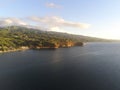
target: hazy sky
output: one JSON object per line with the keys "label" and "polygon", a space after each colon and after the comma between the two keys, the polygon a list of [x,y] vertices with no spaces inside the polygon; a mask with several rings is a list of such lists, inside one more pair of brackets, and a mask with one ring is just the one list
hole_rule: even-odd
{"label": "hazy sky", "polygon": [[120,0],[0,0],[0,12],[1,10],[0,17],[0,25],[14,24],[17,25],[33,25],[37,27],[38,28],[50,30],[54,31],[65,32],[71,33],[84,35],[91,36],[106,38],[119,39],[120,39]]}

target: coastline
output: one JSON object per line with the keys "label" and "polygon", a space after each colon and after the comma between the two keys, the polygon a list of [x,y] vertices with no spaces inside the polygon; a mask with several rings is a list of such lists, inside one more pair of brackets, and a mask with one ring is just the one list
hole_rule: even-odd
{"label": "coastline", "polygon": [[0,51],[0,53],[14,52],[18,51],[31,50],[29,49],[37,50],[41,50],[52,49],[65,48],[69,48],[77,46],[84,46],[84,45],[83,41],[82,43],[80,43],[73,45],[69,46],[68,44],[68,46],[54,47],[39,47],[31,48],[27,46],[23,46],[19,48],[8,50]]}
{"label": "coastline", "polygon": [[20,47],[20,48],[9,50],[4,51],[0,51],[0,53],[4,53],[11,52],[22,51],[31,49],[28,47]]}

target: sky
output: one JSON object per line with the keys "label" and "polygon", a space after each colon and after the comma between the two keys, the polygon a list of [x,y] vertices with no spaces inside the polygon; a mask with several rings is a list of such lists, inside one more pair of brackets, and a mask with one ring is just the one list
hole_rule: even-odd
{"label": "sky", "polygon": [[0,0],[0,26],[9,25],[15,25],[30,26],[35,27],[39,29],[51,31],[64,32],[69,33],[82,35],[96,37],[111,39],[120,39],[120,0]]}

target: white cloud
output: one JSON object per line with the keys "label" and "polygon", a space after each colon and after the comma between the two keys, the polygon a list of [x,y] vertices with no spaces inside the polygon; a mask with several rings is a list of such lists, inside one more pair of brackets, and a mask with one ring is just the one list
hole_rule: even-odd
{"label": "white cloud", "polygon": [[36,22],[40,24],[43,24],[50,27],[69,27],[82,29],[86,29],[90,27],[90,24],[77,22],[68,21],[60,17],[54,16],[50,17],[29,17],[30,20],[34,22]]}
{"label": "white cloud", "polygon": [[50,31],[60,32],[64,32],[65,34],[66,31],[59,27],[56,26],[54,27],[49,28]]}
{"label": "white cloud", "polygon": [[20,18],[12,18],[14,17],[10,18],[0,18],[0,26],[6,26],[10,25],[8,26],[13,25],[24,26],[30,28],[34,28],[42,30],[47,30],[61,32],[70,32],[63,29],[66,28],[75,28],[82,29],[86,29],[90,27],[90,24],[77,22],[74,22],[66,20],[60,17],[54,16],[50,16],[52,17],[36,17]]}
{"label": "white cloud", "polygon": [[53,8],[60,8],[63,7],[54,3],[46,3],[46,7]]}
{"label": "white cloud", "polygon": [[21,19],[15,18],[0,18],[0,24],[1,26],[12,25],[28,25],[28,23]]}

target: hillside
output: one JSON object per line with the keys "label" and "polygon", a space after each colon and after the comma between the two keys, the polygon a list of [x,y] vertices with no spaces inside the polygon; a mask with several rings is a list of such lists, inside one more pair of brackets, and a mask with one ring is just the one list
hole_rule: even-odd
{"label": "hillside", "polygon": [[101,41],[111,41],[109,40],[102,39],[90,37],[78,35],[69,34],[65,33],[61,33],[49,31],[44,31],[36,29],[22,27],[16,26],[12,26],[10,27],[1,27],[0,30],[0,51],[5,51],[17,49],[21,48],[25,48],[25,47],[33,49],[48,48],[54,48],[65,47],[69,47],[77,45],[81,46],[82,44],[83,46],[83,42],[93,42],[98,41],[96,42]]}

